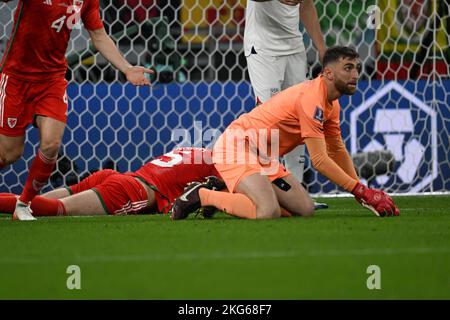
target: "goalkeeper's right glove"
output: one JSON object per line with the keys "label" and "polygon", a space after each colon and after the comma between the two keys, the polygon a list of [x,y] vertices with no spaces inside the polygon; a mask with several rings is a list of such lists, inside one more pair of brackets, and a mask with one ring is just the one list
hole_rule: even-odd
{"label": "goalkeeper's right glove", "polygon": [[371,189],[358,182],[352,191],[352,193],[360,204],[366,208],[370,210],[378,216],[382,217],[389,216],[398,216],[400,213],[399,209],[396,207],[391,197],[381,190],[375,189]]}

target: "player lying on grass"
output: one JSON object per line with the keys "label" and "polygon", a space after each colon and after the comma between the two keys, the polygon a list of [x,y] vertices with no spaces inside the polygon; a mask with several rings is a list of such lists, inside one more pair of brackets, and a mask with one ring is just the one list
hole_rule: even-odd
{"label": "player lying on grass", "polygon": [[[319,172],[344,189],[352,193],[359,202],[379,216],[399,215],[399,211],[390,197],[384,191],[369,188],[360,183],[351,159],[341,137],[340,122],[340,106],[338,98],[345,94],[350,96],[355,92],[361,66],[357,52],[347,47],[333,47],[326,50],[323,61],[323,73],[315,79],[293,86],[277,94],[257,108],[235,120],[218,139],[213,150],[215,167],[227,185],[229,193],[207,190],[202,183],[192,184],[186,192],[174,202],[171,219],[185,219],[190,212],[202,206],[212,206],[238,217],[252,219],[262,219],[277,218],[282,215],[282,207],[293,215],[310,216],[314,213],[313,203],[300,183],[279,163],[278,159],[301,143],[305,143],[313,165]],[[279,188],[272,188],[273,183]]]}
{"label": "player lying on grass", "polygon": [[[49,216],[66,215],[73,216],[88,215],[158,213],[167,213],[174,199],[182,194],[187,183],[196,180],[206,180],[204,185],[211,189],[217,190],[225,187],[223,181],[213,176],[219,175],[211,161],[212,154],[211,150],[199,148],[178,148],[145,164],[135,172],[120,173],[110,169],[101,170],[89,176],[78,184],[65,188],[56,189],[41,196],[36,196],[31,203],[31,209],[35,216]],[[0,213],[13,213],[18,195],[3,192],[0,196]]]}

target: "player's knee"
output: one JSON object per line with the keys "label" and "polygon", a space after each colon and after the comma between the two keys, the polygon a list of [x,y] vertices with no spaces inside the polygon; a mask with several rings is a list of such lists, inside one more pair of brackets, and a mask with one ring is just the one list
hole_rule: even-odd
{"label": "player's knee", "polygon": [[23,146],[18,146],[13,148],[7,149],[2,148],[0,154],[0,163],[3,167],[4,166],[11,164],[18,160],[22,155],[23,154],[24,146],[22,145]]}
{"label": "player's knee", "polygon": [[56,156],[57,156],[61,143],[61,141],[57,139],[49,139],[51,140],[41,141],[40,148],[42,153],[47,157],[52,158]]}
{"label": "player's knee", "polygon": [[267,205],[263,205],[257,206],[256,215],[256,219],[273,219],[280,218],[281,216],[281,210],[279,206],[280,205],[269,204],[265,204]]}
{"label": "player's knee", "polygon": [[314,201],[311,199],[309,199],[305,201],[304,206],[302,209],[301,216],[308,217],[313,215],[315,210]]}

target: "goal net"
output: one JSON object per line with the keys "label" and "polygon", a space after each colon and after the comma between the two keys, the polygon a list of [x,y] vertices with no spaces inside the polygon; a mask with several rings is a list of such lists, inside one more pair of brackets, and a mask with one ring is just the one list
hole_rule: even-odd
{"label": "goal net", "polygon": [[[249,82],[243,47],[243,36],[245,24],[245,0],[187,0],[183,1],[143,0],[100,0],[101,14],[106,29],[130,63],[153,67],[155,71],[151,88],[134,88],[92,48],[86,30],[74,28],[67,55],[69,66],[68,73],[69,116],[58,165],[47,188],[74,183],[91,171],[112,166],[120,171],[134,170],[152,157],[169,151],[177,145],[210,146],[216,135],[241,114],[255,108],[254,96]],[[387,174],[367,176],[367,183],[393,193],[450,192],[450,116],[449,43],[450,23],[448,2],[435,0],[398,0],[338,1],[314,0],[327,46],[339,44],[352,46],[360,53],[363,69],[357,93],[350,97],[342,97],[342,135],[351,154],[389,149],[396,161]],[[29,128],[24,157],[1,172],[1,192],[20,193],[38,144],[37,129]],[[343,192],[314,170],[307,159],[304,183],[312,194],[332,194]],[[0,52],[4,51],[11,31],[17,0],[0,5]],[[310,79],[320,72],[318,56],[309,38],[305,35]]]}

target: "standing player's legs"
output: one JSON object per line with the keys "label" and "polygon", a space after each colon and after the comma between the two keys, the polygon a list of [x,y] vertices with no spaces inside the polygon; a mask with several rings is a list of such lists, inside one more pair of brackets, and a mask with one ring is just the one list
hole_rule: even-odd
{"label": "standing player's legs", "polygon": [[[302,52],[290,55],[284,56],[285,64],[285,69],[284,80],[281,87],[281,91],[300,83],[306,80],[307,68],[306,52],[302,50]],[[284,163],[287,170],[291,172],[294,177],[301,183],[303,182],[305,155],[305,145],[300,145],[284,156]]]}
{"label": "standing player's legs", "polygon": [[264,102],[270,99],[274,95],[280,91],[284,80],[285,60],[278,57],[268,56],[260,52],[258,53],[253,53],[246,57],[249,75],[251,83],[255,96],[256,105]]}
{"label": "standing player's legs", "polygon": [[[14,78],[1,73],[0,76],[0,168],[1,168],[16,161],[22,155],[24,148],[25,132],[26,128],[31,122],[33,111],[33,107],[28,103],[30,91],[32,90],[32,84]],[[35,220],[25,205],[17,217],[22,220]]]}
{"label": "standing player's legs", "polygon": [[53,170],[56,163],[59,148],[65,128],[65,123],[59,121],[51,118],[38,116],[37,123],[39,127],[40,137],[40,145],[37,154],[32,163],[23,191],[16,204],[15,217],[21,219],[20,216],[29,209],[29,204],[47,182]]}
{"label": "standing player's legs", "polygon": [[39,129],[40,139],[40,143],[38,151],[33,161],[22,193],[17,202],[14,216],[20,220],[24,217],[31,215],[29,208],[29,203],[47,183],[56,163],[58,152],[64,132],[67,115],[67,97],[66,93],[67,81],[64,79],[57,79],[46,83],[38,83],[33,85],[32,90],[30,94],[33,98],[33,104],[35,109],[36,123]]}
{"label": "standing player's legs", "polygon": [[283,57],[285,60],[285,68],[284,81],[281,88],[284,90],[292,86],[300,83],[306,80],[307,68],[307,61],[306,52],[305,51]]}
{"label": "standing player's legs", "polygon": [[24,189],[19,199],[26,204],[33,199],[43,186],[47,183],[48,179],[54,168],[65,127],[65,123],[48,117],[38,116],[36,121],[39,128],[40,138],[40,143],[37,155],[32,163]]}
{"label": "standing player's legs", "polygon": [[24,151],[25,131],[27,124],[28,126],[27,119],[30,116],[26,114],[27,110],[26,99],[25,93],[29,90],[26,84],[3,73],[0,73],[0,169],[1,169],[8,165],[13,163],[20,158]]}

